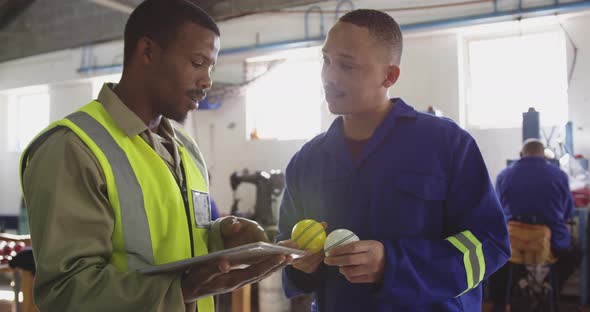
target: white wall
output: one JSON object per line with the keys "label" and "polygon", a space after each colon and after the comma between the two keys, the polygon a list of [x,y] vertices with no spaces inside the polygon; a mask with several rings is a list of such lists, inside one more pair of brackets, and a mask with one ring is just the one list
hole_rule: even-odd
{"label": "white wall", "polygon": [[8,96],[0,94],[0,179],[0,198],[2,199],[0,202],[0,215],[7,214],[13,214],[18,211],[18,207],[20,207],[20,189],[18,181],[18,168],[19,154],[15,152],[10,152],[8,148],[8,135],[6,117],[8,115],[7,106],[2,104],[8,102]]}
{"label": "white wall", "polygon": [[[3,129],[0,132],[0,198],[2,198],[0,208],[0,215],[12,215],[17,214],[20,206],[20,197],[21,191],[18,172],[20,157],[20,152],[13,151],[9,150],[7,120],[10,117],[7,112],[9,95],[0,93],[0,127]],[[49,121],[52,122],[61,118],[85,104],[92,98],[92,90],[90,81],[77,81],[79,82],[59,83],[49,85],[48,91],[50,95],[50,100]],[[18,94],[18,91],[13,90],[10,92]]]}
{"label": "white wall", "polygon": [[[246,105],[245,97],[239,97],[226,100],[219,110],[203,111],[197,111],[193,117],[196,128],[196,139],[207,161],[212,178],[211,191],[222,213],[229,212],[232,202],[232,193],[229,182],[230,175],[235,171],[241,172],[245,167],[252,173],[257,170],[285,169],[291,156],[306,142],[302,140],[292,141],[252,141],[246,140]],[[237,197],[241,199],[240,204],[240,211],[250,211],[254,204],[254,196],[255,188],[250,184],[242,184],[237,191]],[[333,118],[324,106],[322,120],[322,129],[327,129]]]}
{"label": "white wall", "polygon": [[428,106],[433,106],[443,111],[444,115],[458,122],[460,117],[458,104],[459,100],[459,83],[457,34],[440,34],[439,35],[419,36],[405,38],[402,59],[400,80],[390,91],[390,97],[401,97],[409,104],[422,111],[426,110]]}
{"label": "white wall", "polygon": [[590,83],[590,37],[586,33],[590,26],[590,17],[586,15],[573,18],[567,22],[565,26],[578,48],[577,65],[573,73],[572,79],[568,91],[570,107],[570,118],[574,124],[574,149],[576,153],[581,153],[590,159],[590,93],[589,89]]}
{"label": "white wall", "polygon": [[[227,98],[221,108],[213,111],[199,111],[187,121],[186,128],[195,135],[207,160],[213,177],[212,193],[222,212],[228,212],[231,204],[231,191],[229,185],[229,174],[247,168],[251,170],[284,169],[291,156],[305,142],[301,141],[247,141],[245,123],[245,97]],[[432,105],[443,111],[445,115],[459,122],[462,117],[461,103],[463,86],[461,80],[461,37],[456,30],[424,34],[406,34],[404,54],[402,64],[402,75],[399,82],[391,91],[391,96],[400,96],[419,110],[425,110],[427,106]],[[51,92],[51,121],[60,118],[85,103],[92,98],[92,87],[88,81],[78,81],[89,76],[79,74],[77,70],[81,65],[82,49],[72,49],[0,64],[0,125],[6,124],[6,109],[3,100],[2,90],[44,83],[49,84]],[[562,21],[579,48],[577,66],[569,89],[570,117],[580,129],[575,132],[575,151],[590,156],[590,94],[587,90],[590,79],[590,39],[585,33],[590,27],[590,15],[584,15]],[[303,38],[303,14],[283,15],[270,15],[245,17],[221,23],[222,48],[255,45],[258,32],[259,43],[264,43]],[[521,129],[485,130],[470,130],[479,144],[493,179],[504,166],[506,158],[516,158],[520,145]],[[5,131],[0,132],[0,214],[16,213],[19,204],[20,192],[17,181],[18,153],[7,153]],[[395,12],[395,16],[401,24],[446,17],[487,12],[492,8],[487,4],[414,12]],[[222,56],[214,73],[214,80],[224,82],[241,82],[244,78],[243,59],[256,53]],[[120,61],[122,43],[118,41],[99,45],[93,48],[92,64],[105,65]],[[243,197],[242,208],[253,207],[253,187],[245,186],[240,188],[239,197]],[[356,7],[387,8],[392,2],[384,0],[366,1],[354,1]],[[318,15],[312,15],[309,26],[313,35],[318,35]],[[334,18],[333,13],[325,16],[325,28],[329,30]],[[323,130],[329,125],[331,118],[324,109]],[[335,2],[329,1],[321,4],[324,9],[333,9]],[[517,0],[501,1],[507,7],[513,7]],[[549,4],[553,1],[524,1],[528,5],[535,3]],[[415,5],[417,1],[403,1],[398,5]],[[421,1],[421,4],[437,4],[441,1]]]}
{"label": "white wall", "polygon": [[58,120],[81,107],[92,99],[92,84],[88,81],[82,81],[80,82],[73,82],[62,84],[58,84],[50,86],[50,122]]}

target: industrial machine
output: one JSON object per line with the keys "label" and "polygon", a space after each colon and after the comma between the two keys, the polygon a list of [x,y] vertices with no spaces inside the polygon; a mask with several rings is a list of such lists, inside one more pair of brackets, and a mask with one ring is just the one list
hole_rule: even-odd
{"label": "industrial machine", "polygon": [[[278,232],[278,215],[279,199],[285,186],[285,179],[284,175],[280,170],[258,171],[251,173],[246,169],[242,173],[234,172],[230,177],[230,183],[233,193],[233,203],[231,209],[231,215],[239,215],[239,198],[237,198],[237,189],[243,183],[247,183],[254,184],[256,188],[256,196],[254,210],[254,214],[247,217],[258,222],[264,229],[269,239],[273,242]],[[279,271],[256,284],[252,285],[252,310],[262,312],[286,312],[291,310],[290,303],[283,293],[281,283],[281,272]]]}
{"label": "industrial machine", "polygon": [[238,207],[240,199],[237,197],[236,192],[240,184],[245,183],[255,184],[256,189],[256,200],[254,210],[254,215],[249,217],[258,222],[267,232],[271,240],[276,234],[276,228],[278,220],[278,200],[285,186],[284,174],[280,170],[258,171],[250,174],[246,169],[242,173],[234,172],[230,177],[230,183],[233,193],[233,203],[231,209],[231,215],[238,215]]}
{"label": "industrial machine", "polygon": [[[544,131],[541,130],[540,123],[540,114],[534,107],[530,107],[527,112],[522,112],[522,142],[532,138],[543,140],[546,147],[545,152],[547,160],[558,167],[560,166],[559,157],[556,157],[562,155],[563,151],[557,151],[556,147],[552,143],[557,128],[554,126],[548,136]],[[506,163],[508,166],[517,161],[517,159],[508,159]]]}

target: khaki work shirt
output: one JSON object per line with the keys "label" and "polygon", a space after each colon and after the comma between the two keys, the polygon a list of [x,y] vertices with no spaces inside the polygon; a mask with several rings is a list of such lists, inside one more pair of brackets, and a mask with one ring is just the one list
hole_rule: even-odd
{"label": "khaki work shirt", "polygon": [[[109,262],[113,250],[111,238],[114,226],[114,212],[108,199],[105,179],[101,166],[95,156],[77,135],[67,128],[61,128],[34,146],[23,177],[33,249],[37,267],[34,289],[34,300],[40,311],[159,311],[166,312],[185,311],[185,306],[182,295],[180,274],[167,274],[148,276],[133,272],[118,272]],[[105,84],[101,90],[97,100],[102,103],[115,122],[129,136],[140,135],[166,163],[178,182],[182,183],[178,141],[169,120],[162,118],[158,134],[151,132],[138,116],[127,107],[112,90],[115,84]],[[215,222],[210,233],[210,250],[222,249],[222,244],[218,226]],[[195,311],[196,304],[186,305],[186,311]]]}

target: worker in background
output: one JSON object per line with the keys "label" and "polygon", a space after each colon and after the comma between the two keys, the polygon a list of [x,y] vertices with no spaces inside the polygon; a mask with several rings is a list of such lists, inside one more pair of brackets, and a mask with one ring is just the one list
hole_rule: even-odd
{"label": "worker in background", "polygon": [[[520,153],[521,159],[502,171],[497,177],[496,190],[507,220],[515,220],[526,223],[547,225],[550,229],[551,235],[551,250],[557,259],[557,266],[558,284],[560,288],[579,264],[580,258],[580,253],[572,248],[570,235],[567,225],[572,216],[574,206],[569,184],[568,176],[556,166],[548,162],[545,158],[545,147],[539,139],[529,139],[524,142]],[[504,311],[508,267],[504,267],[491,277],[491,294],[497,311]]]}
{"label": "worker in background", "polygon": [[419,112],[399,98],[388,98],[388,91],[399,79],[402,48],[402,36],[399,26],[392,17],[380,11],[361,9],[343,15],[329,32],[322,49],[323,57],[322,77],[326,100],[332,113],[339,115],[327,131],[307,143],[293,156],[286,170],[286,188],[280,210],[279,224],[281,245],[296,246],[289,239],[292,227],[300,220],[308,218],[327,222],[327,232],[340,228],[349,229],[358,235],[360,241],[333,248],[326,257],[321,253],[308,255],[284,269],[283,286],[289,298],[301,293],[315,293],[315,310],[324,312],[341,311],[475,311],[481,309],[482,291],[480,282],[504,264],[510,256],[509,240],[503,214],[476,142],[471,136],[452,121]]}
{"label": "worker in background", "polygon": [[265,240],[265,234],[256,222],[230,216],[211,223],[206,166],[197,146],[189,136],[172,125],[170,120],[183,122],[189,112],[195,110],[212,85],[210,73],[215,64],[220,47],[219,29],[214,21],[191,0],[148,0],[141,3],[128,18],[124,34],[124,68],[119,84],[105,84],[97,99],[44,130],[25,151],[22,158],[22,184],[28,208],[32,242],[37,268],[34,289],[34,300],[40,311],[191,311],[214,312],[212,294],[230,291],[247,283],[256,281],[290,261],[283,256],[268,257],[244,270],[231,270],[228,260],[197,265],[185,272],[154,275],[143,275],[135,271],[140,268],[194,257],[219,249]]}

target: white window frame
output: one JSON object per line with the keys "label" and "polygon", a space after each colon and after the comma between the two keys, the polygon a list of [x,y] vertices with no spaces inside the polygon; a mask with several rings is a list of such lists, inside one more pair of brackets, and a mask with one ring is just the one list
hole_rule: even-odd
{"label": "white window frame", "polygon": [[97,76],[89,79],[91,83],[92,87],[92,92],[93,100],[97,98],[100,91],[105,83],[117,83],[121,80],[122,73],[114,73],[116,74],[111,74],[107,75]]}
{"label": "white window frame", "polygon": [[[522,114],[528,110],[528,107],[535,107],[537,111],[541,112],[541,127],[563,126],[567,120],[569,110],[567,96],[567,85],[568,57],[567,52],[568,46],[562,29],[550,23],[544,24],[538,21],[535,23],[543,25],[541,27],[527,28],[519,23],[505,24],[495,28],[491,26],[485,31],[478,30],[464,33],[459,43],[462,47],[459,48],[459,57],[460,71],[463,76],[460,83],[461,96],[460,107],[460,124],[467,129],[480,129],[484,130],[493,129],[499,129],[520,128],[522,125]],[[548,121],[547,112],[541,107],[532,103],[527,103],[516,112],[512,112],[511,118],[517,118],[518,122],[515,121],[497,126],[476,123],[470,120],[469,111],[473,106],[471,98],[472,84],[469,43],[477,41],[499,39],[520,36],[538,35],[540,34],[554,34],[558,36],[563,44],[563,52],[564,68],[563,77],[565,85],[564,90],[563,110],[558,121]],[[502,59],[494,59],[489,62],[497,62],[498,66],[502,65]]]}
{"label": "white window frame", "polygon": [[[22,152],[28,145],[33,138],[41,131],[50,124],[50,118],[51,98],[48,85],[43,85],[14,90],[4,93],[7,97],[7,117],[6,121],[7,145],[8,152]],[[27,103],[21,104],[20,101],[25,97],[34,97],[41,96],[40,101],[33,103]],[[30,105],[33,104],[39,107],[32,108],[28,111],[24,111],[19,105]]]}
{"label": "white window frame", "polygon": [[[245,63],[246,73],[246,80],[251,81],[246,87],[246,140],[253,140],[251,136],[252,130],[256,128],[258,136],[257,140],[278,140],[282,141],[299,140],[309,140],[322,131],[323,110],[325,103],[321,81],[321,56],[320,47],[307,48],[284,51],[276,54],[247,59]],[[298,84],[288,82],[284,71],[296,72],[297,66],[305,66],[314,67],[317,61],[317,73],[302,73]],[[285,93],[279,97],[279,101],[267,102],[261,107],[255,107],[256,100],[261,101],[267,100],[272,101],[272,90],[284,87]],[[313,96],[313,91],[309,92],[298,90],[302,82],[313,84],[317,97]],[[276,86],[261,86],[260,84],[269,83],[281,80]],[[274,107],[278,102],[282,109]],[[272,121],[266,118],[275,118]]]}

